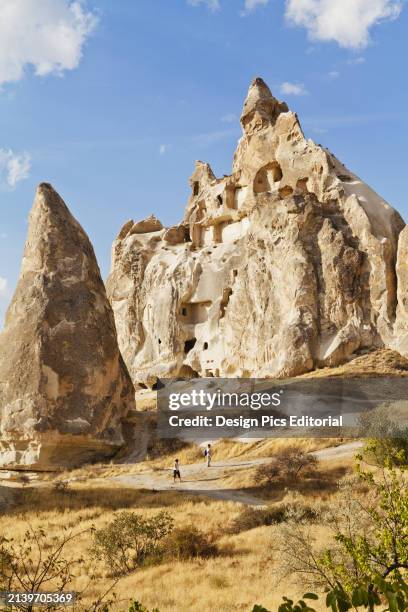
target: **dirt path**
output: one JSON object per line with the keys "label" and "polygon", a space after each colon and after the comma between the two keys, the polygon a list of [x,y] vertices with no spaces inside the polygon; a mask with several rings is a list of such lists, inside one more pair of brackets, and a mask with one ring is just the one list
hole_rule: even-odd
{"label": "dirt path", "polygon": [[[182,482],[173,483],[171,468],[165,469],[147,470],[138,474],[112,477],[111,480],[118,482],[130,487],[164,491],[169,490],[174,490],[191,494],[204,495],[216,499],[236,502],[257,507],[262,507],[266,506],[260,499],[246,493],[241,489],[232,489],[225,486],[224,478],[233,471],[240,470],[270,462],[272,458],[257,458],[255,459],[227,459],[216,462],[215,461],[209,469],[204,462],[181,467]],[[313,452],[318,459],[334,459],[352,456],[362,445],[359,441],[350,443]]]}

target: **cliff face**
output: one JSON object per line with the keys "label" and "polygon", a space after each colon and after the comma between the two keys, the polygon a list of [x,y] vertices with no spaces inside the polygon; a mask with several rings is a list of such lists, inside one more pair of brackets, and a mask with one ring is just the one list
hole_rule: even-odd
{"label": "cliff face", "polygon": [[241,118],[243,133],[234,157],[232,175],[217,179],[208,164],[197,162],[191,181],[192,193],[181,225],[165,229],[154,216],[138,223],[130,221],[123,227],[113,245],[111,272],[107,287],[117,326],[119,345],[134,382],[153,384],[156,377],[174,376],[273,377],[294,376],[320,366],[340,364],[358,349],[396,345],[395,332],[407,328],[406,235],[396,267],[399,235],[405,224],[399,214],[324,148],[305,138],[296,114],[274,98],[262,79],[256,79],[250,87]]}
{"label": "cliff face", "polygon": [[134,389],[118,349],[114,319],[91,244],[86,234],[50,185],[43,184],[39,186],[30,218],[29,233],[25,247],[19,282],[7,314],[4,332],[0,336],[0,466],[46,470],[67,467],[112,455],[123,443],[121,420],[134,405]]}

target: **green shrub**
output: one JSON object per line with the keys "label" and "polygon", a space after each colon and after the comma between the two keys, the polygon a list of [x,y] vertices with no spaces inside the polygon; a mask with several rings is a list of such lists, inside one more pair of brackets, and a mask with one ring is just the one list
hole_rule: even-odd
{"label": "green shrub", "polygon": [[91,551],[93,556],[104,561],[113,575],[122,575],[133,571],[137,566],[141,566],[149,559],[158,554],[160,542],[172,531],[173,521],[170,515],[165,512],[161,512],[152,517],[147,519],[136,513],[128,512],[121,512],[104,528],[95,531]]}
{"label": "green shrub", "polygon": [[175,557],[180,560],[185,560],[193,558],[208,558],[217,555],[219,551],[214,541],[214,538],[209,535],[202,532],[192,525],[175,529],[167,536],[163,543],[163,552],[165,556]]}
{"label": "green shrub", "polygon": [[408,464],[408,427],[403,423],[399,423],[398,418],[394,413],[398,414],[398,408],[400,404],[403,405],[403,411],[406,411],[406,405],[401,402],[396,402],[394,406],[392,403],[380,406],[373,410],[368,410],[360,415],[359,420],[360,432],[361,436],[366,438],[364,450],[364,457],[370,462],[378,465],[383,466],[390,462],[397,466],[406,467]]}

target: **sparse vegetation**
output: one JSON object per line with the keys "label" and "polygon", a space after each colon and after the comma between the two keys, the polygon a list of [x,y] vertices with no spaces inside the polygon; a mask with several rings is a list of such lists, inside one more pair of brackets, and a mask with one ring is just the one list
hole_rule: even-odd
{"label": "sparse vegetation", "polygon": [[145,518],[136,512],[121,512],[105,527],[95,531],[91,553],[97,560],[103,560],[111,573],[115,576],[124,575],[143,565],[159,553],[159,543],[170,533],[173,526],[173,520],[168,513],[162,511],[149,518]]}
{"label": "sparse vegetation", "polygon": [[390,459],[396,465],[403,467],[408,465],[408,426],[399,422],[398,417],[400,416],[398,408],[402,408],[402,416],[406,416],[406,403],[404,402],[403,406],[398,406],[398,402],[395,404],[387,404],[366,412],[360,415],[359,422],[361,433],[366,439],[364,451],[364,459],[375,464],[384,466]]}
{"label": "sparse vegetation", "polygon": [[[340,488],[335,484],[347,468],[347,463],[342,459],[341,463],[322,461],[309,472],[307,466],[302,466],[298,475],[277,479],[271,488],[256,486],[255,479],[256,466],[225,473],[223,486],[233,489],[239,486],[267,500],[268,508],[247,507],[231,502],[214,500],[171,491],[152,491],[134,490],[111,485],[99,478],[72,480],[68,474],[60,475],[57,480],[71,483],[65,491],[51,481],[38,486],[33,482],[29,487],[13,486],[15,501],[0,518],[0,530],[5,534],[11,534],[16,544],[22,541],[29,521],[34,529],[42,528],[46,534],[46,546],[51,548],[61,536],[61,524],[73,533],[80,524],[84,531],[82,537],[65,545],[64,558],[69,562],[82,558],[81,571],[73,571],[72,589],[82,594],[78,612],[117,612],[143,610],[143,605],[128,602],[138,600],[151,612],[158,609],[162,612],[187,612],[204,606],[224,612],[230,612],[232,601],[236,610],[250,611],[262,595],[264,609],[276,612],[283,603],[295,607],[299,602],[282,601],[282,594],[303,593],[304,575],[286,573],[281,544],[287,533],[296,534],[296,525],[306,533],[316,554],[321,555],[328,549],[337,551],[340,545],[328,524],[336,508],[338,525],[346,525],[340,511],[346,499],[350,501],[350,490],[360,504],[368,500],[372,507],[376,507],[369,482],[361,478],[345,481]],[[88,552],[94,547],[96,533],[110,529],[111,543],[118,539],[112,523],[124,513],[140,517],[139,527],[165,512],[171,519],[171,529],[145,554],[138,555],[129,547],[129,565],[117,573],[104,556],[92,557]],[[324,582],[317,583],[313,589],[319,597],[318,601],[301,598],[311,609],[323,610],[325,605]],[[381,469],[374,467],[370,468],[376,478],[381,476]],[[279,577],[279,585],[272,586],[271,576]],[[279,455],[282,446],[276,445],[274,454]],[[295,548],[298,554],[303,550],[297,541]],[[349,515],[357,520],[357,514],[354,509]],[[3,568],[8,564],[4,557]]]}
{"label": "sparse vegetation", "polygon": [[292,515],[295,507],[299,518],[305,521],[315,521],[319,516],[319,510],[311,505],[300,500],[294,505],[293,503],[279,504],[265,508],[260,508],[246,507],[241,512],[232,522],[229,528],[229,533],[239,533],[263,526],[269,526],[283,523]]}
{"label": "sparse vegetation", "polygon": [[[333,536],[331,546],[317,549],[308,529],[297,519],[289,522],[282,533],[281,548],[284,572],[300,574],[312,586],[329,590],[325,605],[333,611],[355,609],[363,606],[371,611],[385,598],[391,611],[406,610],[408,605],[408,586],[406,580],[408,573],[408,494],[406,474],[395,466],[394,454],[385,459],[385,466],[376,472],[362,468],[362,463],[357,463],[358,477],[368,488],[368,495],[364,498],[356,494],[355,482],[343,483],[337,506],[332,508]],[[298,608],[282,608],[282,610],[294,610]],[[362,462],[362,455],[357,459]]]}
{"label": "sparse vegetation", "polygon": [[181,527],[174,529],[167,537],[163,543],[163,549],[164,557],[175,558],[179,560],[184,560],[200,558],[207,558],[215,556],[220,552],[215,542],[214,534],[209,534],[198,530],[195,526],[189,525],[190,526]]}
{"label": "sparse vegetation", "polygon": [[315,456],[308,453],[298,445],[292,445],[282,449],[275,455],[274,460],[267,464],[262,465],[257,469],[255,477],[256,482],[271,485],[279,480],[288,480],[292,481],[298,479],[302,472],[302,476],[312,474],[315,472],[318,462]]}
{"label": "sparse vegetation", "polygon": [[54,483],[54,487],[55,491],[59,492],[64,493],[68,492],[69,488],[69,483],[68,481],[60,480],[56,480]]}
{"label": "sparse vegetation", "polygon": [[[80,537],[80,533],[71,533],[62,527],[59,536],[50,541],[45,531],[41,528],[35,529],[29,526],[20,541],[3,537],[0,541],[0,582],[2,589],[9,591],[20,591],[29,592],[51,591],[59,593],[69,590],[75,575],[73,571],[84,562],[81,556],[76,559],[68,559],[65,555],[65,549],[69,543]],[[34,608],[33,603],[23,603],[18,606],[24,612],[31,612]],[[65,607],[54,604],[46,607],[46,609],[59,610]]]}

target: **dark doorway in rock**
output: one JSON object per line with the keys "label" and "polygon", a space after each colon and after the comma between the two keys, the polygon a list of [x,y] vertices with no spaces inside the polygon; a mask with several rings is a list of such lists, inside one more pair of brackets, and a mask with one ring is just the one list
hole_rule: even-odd
{"label": "dark doorway in rock", "polygon": [[193,184],[193,195],[196,196],[198,195],[199,191],[199,182],[197,181],[196,180]]}
{"label": "dark doorway in rock", "polygon": [[223,291],[222,299],[220,305],[220,318],[224,317],[225,315],[225,311],[229,303],[230,297],[231,296],[233,292],[231,288],[227,287]]}
{"label": "dark doorway in rock", "polygon": [[203,346],[203,350],[207,350],[208,348],[208,342],[204,342]]}
{"label": "dark doorway in rock", "polygon": [[158,390],[164,388],[164,384],[159,380],[161,379],[157,379],[155,383],[153,384],[152,389],[153,390]]}
{"label": "dark doorway in rock", "polygon": [[190,242],[192,241],[190,233],[190,229],[189,226],[184,226],[184,230],[185,234],[184,239],[185,242]]}
{"label": "dark doorway in rock", "polygon": [[184,345],[184,353],[186,354],[190,352],[194,347],[196,342],[196,338],[192,338],[194,339],[187,340]]}

